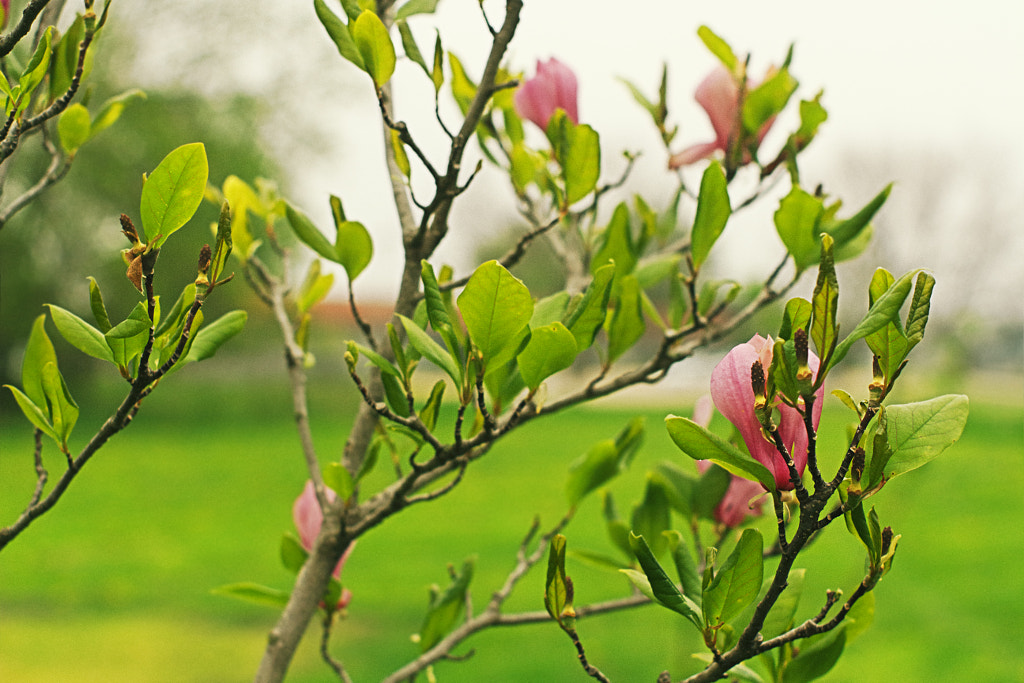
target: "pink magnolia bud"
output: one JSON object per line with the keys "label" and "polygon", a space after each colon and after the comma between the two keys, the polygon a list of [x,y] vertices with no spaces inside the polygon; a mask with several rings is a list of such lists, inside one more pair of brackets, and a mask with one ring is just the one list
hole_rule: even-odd
{"label": "pink magnolia bud", "polygon": [[[740,95],[736,80],[725,66],[719,65],[702,80],[695,92],[695,99],[707,114],[715,134],[715,140],[691,146],[673,155],[668,162],[671,170],[709,158],[719,151],[725,155],[740,132]],[[764,124],[757,137],[759,145],[774,122],[774,118]],[[748,82],[747,87],[748,92],[759,84]],[[749,154],[744,154],[744,163],[749,162]]]}
{"label": "pink magnolia bud", "polygon": [[557,109],[562,109],[573,123],[578,123],[577,92],[577,79],[573,71],[566,65],[554,58],[550,58],[547,62],[537,61],[536,75],[521,84],[514,95],[514,106],[519,116],[531,121],[543,130],[547,129],[548,122]]}
{"label": "pink magnolia bud", "polygon": [[[711,378],[711,394],[716,407],[739,431],[752,457],[773,472],[778,490],[790,490],[794,488],[786,463],[774,444],[765,437],[755,412],[755,399],[750,377],[750,367],[758,360],[765,369],[770,368],[774,342],[770,337],[766,339],[756,335],[748,342],[734,347],[713,370]],[[806,465],[808,440],[802,417],[796,409],[776,401],[780,416],[778,430],[784,444],[791,456],[798,472],[802,474]],[[812,413],[812,424],[816,430],[819,423],[825,387],[818,387]],[[813,353],[809,353],[809,366],[816,376],[820,360]],[[768,397],[769,402],[773,402],[776,397]]]}
{"label": "pink magnolia bud", "polygon": [[[300,543],[307,551],[311,551],[322,526],[323,515],[316,497],[312,480],[307,482],[302,493],[295,501],[293,507],[293,519],[299,535]],[[344,565],[355,546],[353,541],[343,554],[333,572],[334,577],[338,578]],[[337,608],[342,609],[350,602],[352,595],[348,589],[343,589]],[[326,491],[328,501],[334,501],[337,495],[329,487]]]}

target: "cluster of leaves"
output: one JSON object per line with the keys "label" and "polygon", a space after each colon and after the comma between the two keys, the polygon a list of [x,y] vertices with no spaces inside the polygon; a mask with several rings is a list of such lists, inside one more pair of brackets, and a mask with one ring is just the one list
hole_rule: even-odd
{"label": "cluster of leaves", "polygon": [[[203,145],[195,142],[174,150],[163,159],[144,184],[140,206],[143,229],[152,238],[144,242],[126,215],[122,217],[122,227],[132,246],[122,252],[128,267],[128,278],[144,297],[121,322],[112,322],[97,281],[90,277],[90,306],[95,325],[59,306],[48,305],[50,317],[61,336],[72,346],[86,355],[114,364],[122,376],[134,386],[144,388],[186,364],[210,358],[224,342],[241,331],[247,317],[244,311],[233,311],[204,326],[201,304],[218,283],[232,245],[226,210],[217,233],[216,248],[201,258],[196,282],[187,284],[171,307],[163,312],[159,296],[153,293],[152,278],[161,245],[192,218],[202,198],[209,170]],[[26,417],[38,429],[55,440],[62,452],[69,455],[68,440],[79,411],[57,366],[57,358],[45,329],[45,316],[40,316],[33,326],[22,368],[22,390],[8,385]]]}

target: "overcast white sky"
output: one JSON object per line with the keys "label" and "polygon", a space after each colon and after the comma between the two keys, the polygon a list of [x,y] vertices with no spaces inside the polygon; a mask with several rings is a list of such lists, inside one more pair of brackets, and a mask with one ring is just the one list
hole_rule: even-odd
{"label": "overcast white sky", "polygon": [[[973,244],[1003,261],[988,272],[987,290],[1024,290],[1021,187],[1024,182],[1024,137],[1020,134],[1024,95],[1019,83],[1024,61],[1024,11],[1016,1],[980,0],[971,3],[864,0],[860,2],[700,0],[689,1],[527,0],[519,32],[509,53],[512,66],[532,73],[535,60],[555,55],[578,71],[582,117],[602,134],[608,178],[616,175],[619,149],[646,149],[633,190],[652,190],[656,200],[671,191],[670,179],[664,176],[664,157],[652,127],[615,77],[623,75],[653,93],[663,60],[670,63],[670,101],[674,120],[681,124],[677,147],[710,139],[710,127],[692,98],[692,89],[715,62],[696,36],[697,26],[707,24],[740,52],[751,52],[754,75],[783,58],[790,42],[796,43],[793,71],[801,83],[800,96],[809,97],[823,87],[830,118],[808,156],[807,171],[839,193],[828,171],[851,153],[892,161],[929,155],[925,162],[951,165],[948,176],[980,177],[1000,201],[1004,240],[999,244]],[[325,227],[329,226],[327,192],[342,195],[349,217],[363,221],[375,236],[377,255],[356,290],[394,291],[397,240],[382,169],[380,135],[366,123],[377,115],[369,81],[339,57],[312,13],[312,1],[185,0],[160,6],[131,0],[114,5],[119,22],[137,35],[140,46],[130,77],[142,87],[177,84],[219,94],[237,90],[260,95],[280,113],[268,130],[268,143],[285,156],[289,192]],[[476,73],[489,38],[480,20],[477,0],[442,0],[438,17],[445,43]],[[513,217],[514,204],[498,182],[474,188],[456,240],[441,255],[454,261],[480,236],[482,210]],[[427,133],[430,116],[419,116],[432,94],[418,70],[405,66],[396,74],[398,116],[410,122],[414,135]],[[921,258],[906,266],[933,266],[942,285],[943,268],[955,276],[956,239],[950,238],[937,258],[934,238],[920,248]],[[893,178],[853,179],[846,163],[851,208]],[[433,43],[433,17],[412,21],[423,50]],[[969,222],[975,193],[947,203]],[[901,208],[899,185],[887,210],[914,220],[915,205]],[[503,2],[487,0],[485,7],[499,23]],[[761,245],[773,246],[771,224],[760,228]],[[1020,296],[1004,294],[1020,316]],[[915,192],[913,177],[896,179]],[[732,237],[748,244],[750,235]]]}

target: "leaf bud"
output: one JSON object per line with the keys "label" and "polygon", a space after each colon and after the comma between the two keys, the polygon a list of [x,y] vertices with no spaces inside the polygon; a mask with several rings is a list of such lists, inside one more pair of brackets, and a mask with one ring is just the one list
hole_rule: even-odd
{"label": "leaf bud", "polygon": [[882,400],[885,387],[885,374],[881,368],[878,356],[872,356],[872,380],[868,387],[869,391],[869,406],[879,406]]}
{"label": "leaf bud", "polygon": [[797,363],[796,378],[801,385],[801,393],[809,393],[811,388],[810,384],[813,377],[813,372],[809,365],[808,333],[802,328],[796,330],[794,334],[794,344]]}
{"label": "leaf bud", "polygon": [[141,243],[138,233],[130,218],[126,214],[122,213],[120,216],[120,221],[122,232],[127,238],[132,245],[133,248],[139,246]]}
{"label": "leaf bud", "polygon": [[206,274],[210,266],[212,259],[212,251],[209,244],[204,244],[201,250],[198,262],[198,272],[202,274]]}

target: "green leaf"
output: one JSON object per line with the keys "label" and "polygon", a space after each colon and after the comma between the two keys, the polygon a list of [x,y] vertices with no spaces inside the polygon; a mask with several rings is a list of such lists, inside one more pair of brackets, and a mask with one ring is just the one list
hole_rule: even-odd
{"label": "green leaf", "polygon": [[608,364],[612,363],[635,344],[643,335],[645,328],[645,324],[642,312],[641,291],[635,275],[628,275],[621,279],[617,304],[607,327],[608,345]]}
{"label": "green leaf", "polygon": [[40,315],[34,321],[26,347],[22,365],[22,387],[25,394],[32,403],[45,411],[47,406],[47,401],[43,383],[43,374],[44,366],[48,363],[56,364],[57,360],[54,348],[45,330],[45,315]]}
{"label": "green leaf", "polygon": [[[466,73],[460,60],[453,54],[449,52],[449,64],[452,75],[451,92],[461,113],[465,116],[476,94],[477,87]],[[438,62],[435,53],[435,89],[437,89],[437,74],[444,75],[437,66]]]}
{"label": "green leaf", "polygon": [[429,360],[451,377],[458,387],[462,386],[463,371],[460,366],[456,365],[450,354],[413,321],[400,314],[396,314],[403,324],[410,343],[421,355]]}
{"label": "green leaf", "polygon": [[115,123],[120,117],[126,106],[136,100],[145,99],[147,95],[142,90],[132,89],[115,96],[104,102],[92,122],[89,137],[91,139]]}
{"label": "green leaf", "polygon": [[817,280],[812,299],[813,310],[810,337],[816,347],[819,358],[827,358],[837,338],[838,281],[836,275],[832,250],[832,239],[824,234],[821,244],[821,256]]}
{"label": "green leaf", "polygon": [[330,463],[324,467],[322,473],[324,484],[331,488],[338,496],[341,500],[346,501],[352,497],[355,488],[353,479],[345,466],[340,463]]}
{"label": "green leaf", "polygon": [[428,430],[434,430],[441,411],[443,397],[447,384],[443,379],[437,381],[433,386],[429,397],[419,414],[421,420]]}
{"label": "green leaf", "polygon": [[99,285],[93,277],[88,277],[90,292],[90,304],[93,315],[101,332],[105,333],[111,326]]}
{"label": "green leaf", "polygon": [[428,261],[424,260],[421,263],[421,278],[424,288],[424,299],[431,326],[442,338],[456,362],[462,362],[462,348],[456,333],[432,266]]}
{"label": "green leaf", "polygon": [[292,532],[287,532],[282,536],[279,553],[282,564],[286,569],[294,573],[299,572],[308,558],[309,554],[307,550],[302,546],[298,538]]}
{"label": "green leaf", "polygon": [[743,478],[761,483],[768,491],[775,491],[774,476],[765,466],[755,460],[747,453],[740,450],[721,438],[687,418],[670,415],[666,419],[666,426],[672,439],[684,453],[695,460],[710,460],[731,473]]}
{"label": "green leaf", "polygon": [[300,313],[305,313],[322,300],[329,292],[333,285],[334,279],[334,274],[330,273],[326,275],[321,275],[321,260],[313,259],[310,264],[307,274],[295,298],[296,307]]}
{"label": "green leaf", "polygon": [[200,361],[213,357],[218,349],[230,339],[242,331],[247,319],[247,313],[242,310],[236,310],[228,313],[202,328],[196,334],[184,362]]}
{"label": "green leaf", "polygon": [[[850,334],[837,345],[832,357],[824,373],[825,374],[841,361],[855,342],[883,328],[892,321],[899,319],[899,312],[910,291],[916,271],[911,271],[892,284],[869,308],[867,313]],[[823,374],[820,370],[819,375]]]}
{"label": "green leaf", "polygon": [[804,683],[818,679],[830,671],[841,656],[846,644],[845,623],[832,631],[798,641],[799,654],[791,660],[783,671],[782,678],[782,683]]}
{"label": "green leaf", "polygon": [[731,477],[728,471],[717,465],[712,465],[703,472],[693,488],[691,505],[693,513],[702,519],[715,520],[715,510],[725,495],[731,482]]}
{"label": "green leaf", "polygon": [[683,540],[682,534],[674,529],[664,533],[668,540],[669,548],[680,580],[680,584],[683,594],[690,597],[695,601],[699,600],[701,595],[701,583],[693,557]]}
{"label": "green leaf", "polygon": [[710,585],[704,589],[702,599],[702,609],[705,626],[712,628],[727,622],[740,613],[752,602],[759,592],[763,579],[763,542],[760,532],[755,529],[746,529],[725,562],[715,573]]}
{"label": "green leaf", "polygon": [[905,330],[909,344],[909,348],[912,348],[923,339],[930,311],[930,300],[936,279],[926,272],[920,272],[917,278],[906,322]]}
{"label": "green leaf", "polygon": [[725,66],[731,72],[735,72],[738,62],[737,57],[727,42],[714,33],[711,29],[704,25],[698,28],[697,35],[713,55],[715,55]]}
{"label": "green leaf", "polygon": [[230,597],[253,603],[276,608],[282,608],[287,605],[290,596],[289,592],[271,588],[251,582],[242,582],[222,586],[213,590],[212,594]]}
{"label": "green leaf", "polygon": [[671,521],[669,498],[666,490],[667,486],[658,474],[648,473],[643,498],[633,509],[630,521],[632,532],[646,539],[651,539],[649,546],[653,554],[657,557],[663,555],[668,545],[668,539],[663,533],[670,529]]}
{"label": "green leaf", "polygon": [[[658,562],[644,538],[631,533],[629,539],[630,545],[643,571],[648,583],[649,594],[655,601],[685,617],[699,629],[702,627],[699,605],[680,591]],[[629,570],[621,570],[637,585],[635,575]]]}
{"label": "green leaf", "polygon": [[397,378],[401,378],[401,373],[392,362],[380,354],[367,347],[352,342],[348,342],[358,350],[358,353],[364,356],[384,373],[391,375]]}
{"label": "green leaf", "polygon": [[51,422],[58,437],[57,442],[63,452],[68,453],[67,442],[79,415],[79,408],[71,396],[66,384],[55,363],[51,362],[45,365],[43,369],[43,379],[44,389],[50,404]]}
{"label": "green leaf", "polygon": [[458,622],[465,614],[466,593],[473,576],[474,568],[474,559],[465,560],[461,571],[455,575],[450,585],[442,592],[435,593],[431,600],[426,617],[420,631],[419,647],[422,652],[426,652],[439,642]]}
{"label": "green leaf", "polygon": [[51,56],[51,43],[54,30],[54,26],[48,26],[38,43],[32,57],[19,78],[18,90],[20,103],[17,110],[19,114],[26,108],[31,100],[31,96],[36,87],[40,84],[48,72]]}
{"label": "green leaf", "polygon": [[561,534],[557,534],[550,540],[547,572],[545,584],[544,600],[547,611],[556,622],[564,629],[568,630],[574,627],[574,613],[572,608],[573,598],[573,589],[571,580],[566,576],[565,568],[566,538]]}
{"label": "green leaf", "polygon": [[829,220],[822,225],[822,229],[834,238],[838,250],[854,240],[867,228],[871,220],[888,198],[892,188],[892,183],[880,192],[858,212],[850,218],[840,221]]}
{"label": "green leaf", "polygon": [[372,10],[364,10],[352,23],[350,27],[351,36],[360,55],[366,71],[372,78],[376,87],[380,88],[390,79],[395,69],[396,59],[395,51],[386,27],[377,15]]}
{"label": "green leaf", "polygon": [[367,70],[360,52],[353,39],[348,26],[336,15],[332,12],[322,0],[314,0],[314,6],[316,14],[321,23],[336,46],[340,55],[363,71]]}
{"label": "green leaf", "polygon": [[598,133],[587,124],[574,124],[564,111],[558,110],[548,123],[547,135],[552,143],[556,160],[562,171],[562,178],[565,188],[564,206],[569,206],[583,199],[595,189],[600,173],[600,142]]}
{"label": "green leaf", "polygon": [[790,98],[797,88],[798,83],[791,75],[787,68],[783,67],[774,72],[770,77],[747,94],[742,106],[742,121],[745,131],[749,134],[756,134],[770,120],[784,109]]}
{"label": "green leaf", "polygon": [[361,222],[344,220],[340,210],[341,204],[340,199],[332,195],[330,200],[332,207],[332,214],[335,223],[336,235],[333,260],[343,266],[351,282],[357,278],[371,261],[373,254],[373,241],[368,231]]}
{"label": "green leaf", "polygon": [[812,304],[807,300],[796,296],[788,301],[785,308],[782,325],[780,328],[778,338],[788,340],[793,339],[793,333],[798,329],[802,329],[806,330],[809,328],[812,314]]}
{"label": "green leaf", "polygon": [[[891,377],[893,372],[899,367],[909,351],[909,346],[907,338],[897,317],[880,329],[865,337],[865,342],[878,359],[879,364],[887,379]],[[878,268],[875,272],[869,286],[869,302],[872,304],[886,292],[893,284],[895,280],[891,273],[882,268]]]}
{"label": "green leaf", "polygon": [[407,57],[422,68],[429,78],[431,75],[431,71],[426,64],[424,58],[417,45],[413,34],[406,21],[399,19],[396,22],[400,35],[404,52]]}
{"label": "green leaf", "polygon": [[476,269],[457,300],[470,338],[483,357],[484,367],[504,349],[522,338],[522,331],[528,324],[533,312],[533,301],[528,289],[522,282],[496,261],[492,260],[483,264]]}
{"label": "green leaf", "polygon": [[438,4],[439,0],[410,0],[399,8],[396,14],[396,19],[401,20],[417,14],[430,14],[434,13]]}
{"label": "green leaf", "polygon": [[776,229],[789,254],[793,256],[797,269],[802,270],[817,263],[820,251],[818,239],[820,222],[824,213],[824,208],[822,200],[809,194],[795,185],[781,201],[778,209],[774,215]]}
{"label": "green leaf", "polygon": [[431,76],[435,91],[435,96],[439,91],[444,82],[443,58],[444,54],[441,41],[440,32],[438,31],[436,36]]}
{"label": "green leaf", "polygon": [[48,303],[51,316],[58,330],[68,343],[86,354],[98,359],[113,362],[113,355],[102,332],[75,315],[64,309]]}
{"label": "green leaf", "polygon": [[699,269],[709,254],[711,249],[723,231],[732,212],[725,174],[720,164],[716,161],[712,161],[704,172],[700,186],[697,209],[691,236],[691,252],[695,269]]}
{"label": "green leaf", "polygon": [[959,439],[966,424],[969,410],[968,397],[963,395],[946,395],[917,403],[888,406],[885,411],[889,444],[892,454],[885,467],[886,478],[891,478],[922,466],[936,457]]}
{"label": "green leaf", "polygon": [[51,424],[46,406],[45,399],[42,407],[38,405],[19,389],[11,385],[3,385],[11,391],[19,407],[28,420],[37,428],[55,441],[60,442],[59,437]]}
{"label": "green leaf", "polygon": [[72,155],[89,139],[91,130],[91,119],[87,108],[79,103],[74,103],[63,112],[58,120],[58,134],[63,148],[66,153]]}
{"label": "green leaf", "polygon": [[587,452],[576,459],[569,465],[569,476],[566,483],[567,500],[570,506],[575,506],[588,494],[600,487],[628,468],[642,441],[644,422],[643,418],[634,418],[619,434],[615,440],[604,440],[593,445]]}
{"label": "green leaf", "polygon": [[615,264],[608,264],[599,268],[594,272],[593,279],[584,293],[582,298],[570,311],[564,321],[576,340],[578,350],[582,352],[591,346],[598,332],[607,318],[607,309],[612,287],[611,286],[615,272]]}
{"label": "green leaf", "polygon": [[544,380],[562,370],[569,368],[573,363],[577,354],[577,345],[572,333],[560,322],[532,329],[529,342],[526,347],[517,357],[520,371],[524,380],[531,391],[536,390]]}
{"label": "green leaf", "polygon": [[157,248],[164,244],[169,236],[190,220],[202,202],[208,177],[208,165],[205,147],[202,143],[190,143],[177,148],[166,156],[149,176],[143,187],[140,209],[143,227],[149,240],[156,242],[152,245]]}
{"label": "green leaf", "polygon": [[[770,611],[761,630],[764,639],[770,639],[782,634],[794,626],[796,613],[802,593],[806,573],[806,569],[792,569],[789,575],[786,588]],[[759,597],[765,593],[773,578],[768,576]]]}
{"label": "green leaf", "polygon": [[[50,61],[50,73],[49,96],[51,103],[67,91],[71,84],[72,78],[77,68],[79,45],[84,35],[84,17],[79,14],[52,48],[52,55]],[[87,62],[92,55],[91,49],[87,54]]]}
{"label": "green leaf", "polygon": [[675,463],[668,460],[657,463],[656,470],[666,484],[666,490],[671,505],[683,518],[690,518],[694,513],[694,496],[698,481],[693,475],[685,471]]}
{"label": "green leaf", "polygon": [[637,249],[632,240],[630,216],[628,207],[624,201],[616,206],[609,224],[603,232],[601,246],[591,261],[591,270],[595,275],[600,268],[604,267],[610,262],[614,262],[614,273],[621,278],[634,271],[638,258]]}
{"label": "green leaf", "polygon": [[807,146],[816,135],[821,124],[827,120],[828,116],[827,112],[819,102],[823,92],[819,91],[812,100],[801,100],[799,105],[800,125],[798,129],[790,138],[795,148],[800,150]]}
{"label": "green leaf", "polygon": [[136,357],[140,354],[146,345],[152,323],[148,316],[145,302],[139,302],[130,314],[128,318],[112,328],[104,336],[112,352],[114,361],[119,367],[124,368]]}
{"label": "green leaf", "polygon": [[299,239],[321,256],[333,262],[338,262],[338,257],[334,246],[332,246],[324,234],[319,230],[305,214],[286,202],[285,207],[285,215],[289,223]]}

